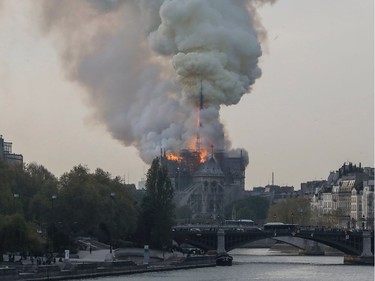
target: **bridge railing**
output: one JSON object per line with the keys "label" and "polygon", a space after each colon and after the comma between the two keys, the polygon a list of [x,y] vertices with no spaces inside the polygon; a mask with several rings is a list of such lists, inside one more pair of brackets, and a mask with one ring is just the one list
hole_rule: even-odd
{"label": "bridge railing", "polygon": [[343,232],[348,233],[346,232],[355,233],[362,233],[365,231],[370,231],[370,233],[374,233],[373,232],[372,230],[368,230],[349,228],[330,228],[318,226],[299,226],[297,229],[297,231],[308,231],[323,232],[336,233]]}

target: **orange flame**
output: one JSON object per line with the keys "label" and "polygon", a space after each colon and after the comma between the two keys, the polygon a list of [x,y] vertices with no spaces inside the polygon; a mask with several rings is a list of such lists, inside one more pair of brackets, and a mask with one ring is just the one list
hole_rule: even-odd
{"label": "orange flame", "polygon": [[188,149],[191,150],[196,150],[196,137],[191,137],[188,142]]}
{"label": "orange flame", "polygon": [[[204,163],[207,159],[208,155],[208,151],[200,146],[202,141],[200,138],[200,129],[201,125],[200,118],[200,111],[198,107],[196,110],[197,115],[196,122],[196,129],[197,135],[194,137],[192,137],[188,140],[187,145],[188,143],[188,148],[190,151],[194,151],[199,154],[199,163]],[[166,153],[166,158],[171,161],[175,161],[180,162],[183,160],[181,156],[180,156],[170,152]]]}
{"label": "orange flame", "polygon": [[168,152],[166,155],[167,159],[173,161],[179,161],[177,162],[181,161],[181,157],[173,154],[173,153]]}
{"label": "orange flame", "polygon": [[204,163],[206,161],[207,157],[207,150],[203,149],[201,149],[200,154],[200,163]]}

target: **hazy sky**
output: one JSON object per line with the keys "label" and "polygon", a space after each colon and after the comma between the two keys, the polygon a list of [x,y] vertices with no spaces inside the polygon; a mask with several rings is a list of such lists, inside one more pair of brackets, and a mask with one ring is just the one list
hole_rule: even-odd
{"label": "hazy sky", "polygon": [[[246,189],[271,183],[271,175],[274,171],[276,184],[293,186],[299,190],[301,182],[319,179],[326,179],[330,171],[337,169],[346,161],[373,167],[374,161],[374,0],[279,0],[273,5],[267,5],[257,10],[268,33],[268,42],[262,45],[263,53],[259,64],[263,74],[255,83],[251,94],[246,94],[237,105],[222,108],[221,117],[234,147],[243,148],[249,152],[250,163],[246,170]],[[91,118],[93,113],[83,87],[69,80],[63,68],[61,57],[51,36],[46,36],[41,30],[30,1],[0,0],[0,132],[5,140],[13,143],[13,152],[23,154],[25,163],[37,162],[58,176],[79,164],[87,165],[92,171],[99,167],[115,176],[125,177],[127,182],[136,183],[144,176],[148,168],[139,157],[135,148],[124,146],[112,138],[104,125]]]}

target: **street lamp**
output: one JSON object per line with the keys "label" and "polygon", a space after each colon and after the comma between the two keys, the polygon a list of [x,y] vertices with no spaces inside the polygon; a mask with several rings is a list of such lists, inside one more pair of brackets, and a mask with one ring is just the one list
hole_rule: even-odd
{"label": "street lamp", "polygon": [[[19,194],[15,193],[13,195],[14,201],[13,199],[14,203],[13,201],[14,207],[13,205],[14,209],[14,213],[17,213],[16,203],[16,199],[19,198]],[[22,242],[22,245],[24,241],[20,241],[18,242]],[[21,246],[22,248],[23,251],[23,245]]]}
{"label": "street lamp", "polygon": [[113,200],[115,196],[115,194],[113,191],[111,194],[110,192],[111,204],[111,216],[110,233],[110,253],[112,253],[112,240],[113,224]]}
{"label": "street lamp", "polygon": [[19,198],[19,194],[14,193],[13,195],[14,201],[14,212],[16,212],[16,199]]}
{"label": "street lamp", "polygon": [[53,203],[57,198],[57,196],[56,195],[52,195],[51,198],[52,214],[52,229],[51,227],[52,235],[52,255],[54,251],[54,203]]}
{"label": "street lamp", "polygon": [[57,196],[56,195],[52,195],[51,197],[52,207],[52,213],[54,210],[54,206],[53,201],[57,199]]}
{"label": "street lamp", "polygon": [[292,224],[294,224],[294,213],[292,212],[291,214]]}

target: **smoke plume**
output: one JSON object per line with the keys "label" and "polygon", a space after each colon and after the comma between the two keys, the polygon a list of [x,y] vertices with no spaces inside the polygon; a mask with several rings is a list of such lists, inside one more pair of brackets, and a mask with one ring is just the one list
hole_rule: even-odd
{"label": "smoke plume", "polygon": [[[256,7],[266,3],[273,4],[273,0],[238,0],[234,1],[222,0],[90,0],[83,1],[67,0],[45,0],[37,2],[42,13],[41,24],[43,31],[51,35],[61,48],[62,57],[68,78],[81,84],[88,91],[87,100],[94,110],[94,117],[105,124],[108,131],[113,137],[127,146],[135,146],[143,160],[148,164],[158,154],[161,148],[177,153],[180,149],[189,147],[197,132],[197,117],[202,125],[199,129],[203,147],[209,148],[212,144],[217,148],[231,150],[231,145],[220,118],[220,107],[237,104],[243,95],[250,92],[255,80],[261,76],[258,60],[262,53],[260,42],[266,36],[256,13]],[[204,108],[198,113],[201,90]]]}

